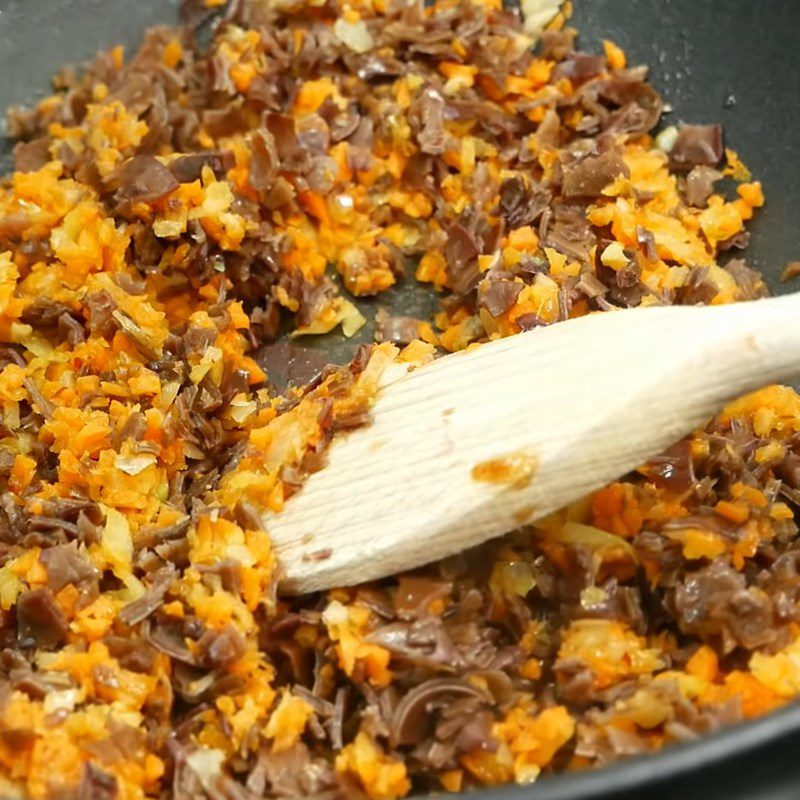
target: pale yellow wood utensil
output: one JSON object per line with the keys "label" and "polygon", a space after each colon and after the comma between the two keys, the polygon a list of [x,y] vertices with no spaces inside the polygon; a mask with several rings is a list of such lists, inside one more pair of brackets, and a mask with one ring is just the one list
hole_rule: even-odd
{"label": "pale yellow wood utensil", "polygon": [[622,476],[702,424],[731,399],[769,383],[786,381],[800,374],[800,295],[715,307],[660,307],[596,314],[486,344],[469,352],[447,356],[394,381],[378,394],[372,424],[333,441],[327,467],[312,476],[280,513],[265,521],[286,575],[281,591],[301,593],[380,578],[459,552],[544,516]]}

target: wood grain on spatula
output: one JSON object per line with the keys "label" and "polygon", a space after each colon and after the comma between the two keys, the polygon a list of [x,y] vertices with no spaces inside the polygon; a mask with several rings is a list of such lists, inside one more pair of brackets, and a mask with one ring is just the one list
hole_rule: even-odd
{"label": "wood grain on spatula", "polygon": [[623,475],[701,425],[731,399],[769,383],[786,381],[800,373],[800,295],[718,307],[657,307],[591,315],[486,344],[471,351],[444,357],[399,379],[381,391],[374,406],[374,422],[332,442],[327,467],[312,476],[280,513],[265,520],[285,574],[282,592],[299,593],[360,583],[421,565],[464,550],[544,516]]}

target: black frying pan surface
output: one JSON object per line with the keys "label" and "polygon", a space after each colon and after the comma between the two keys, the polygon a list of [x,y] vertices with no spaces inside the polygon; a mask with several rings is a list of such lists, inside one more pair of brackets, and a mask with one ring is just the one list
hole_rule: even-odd
{"label": "black frying pan surface", "polygon": [[[651,64],[653,81],[673,107],[665,122],[724,123],[727,144],[735,148],[765,188],[767,207],[752,225],[753,240],[746,257],[765,274],[774,294],[792,290],[778,279],[786,263],[800,256],[800,0],[574,0],[576,25],[584,48],[597,48],[602,38],[611,38],[625,49],[631,61]],[[651,756],[627,761],[608,769],[544,780],[532,786],[479,791],[469,797],[502,800],[800,800],[800,705],[794,705],[769,717]],[[66,63],[83,61],[98,50],[121,42],[133,49],[146,25],[175,21],[178,0],[0,0],[0,108],[31,100],[47,91],[49,76]],[[284,379],[301,378],[321,362],[348,360],[358,341],[371,341],[372,329],[364,329],[357,341],[331,336],[314,342],[313,350],[298,350]],[[378,302],[397,313],[427,316],[434,304],[427,291],[410,282],[378,300],[360,304],[370,320]],[[10,167],[8,146],[0,144],[0,173]]]}

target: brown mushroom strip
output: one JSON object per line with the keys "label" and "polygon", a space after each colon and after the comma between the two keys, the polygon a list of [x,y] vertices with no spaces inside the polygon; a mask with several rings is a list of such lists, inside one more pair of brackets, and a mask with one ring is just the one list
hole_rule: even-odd
{"label": "brown mushroom strip", "polygon": [[587,157],[575,164],[564,167],[563,186],[563,192],[566,197],[596,197],[619,176],[628,177],[630,172],[619,151],[612,149],[596,157]]}
{"label": "brown mushroom strip", "polygon": [[48,588],[56,594],[67,585],[79,585],[85,580],[99,577],[99,572],[84,555],[79,552],[76,541],[71,543],[48,548],[42,551],[40,559],[47,571]]}
{"label": "brown mushroom strip", "polygon": [[208,166],[219,180],[224,178],[226,174],[235,164],[234,154],[229,151],[206,151],[178,157],[169,163],[169,170],[179,183],[190,183],[201,178],[203,167]]}
{"label": "brown mushroom strip", "polygon": [[128,625],[134,625],[141,622],[149,616],[163,604],[165,596],[177,575],[176,569],[170,564],[153,574],[151,583],[143,596],[123,607],[119,614],[119,619]]}
{"label": "brown mushroom strip", "polygon": [[502,280],[490,280],[481,283],[479,291],[479,304],[493,316],[498,317],[513,307],[523,288],[523,284],[518,282]]}
{"label": "brown mushroom strip", "polygon": [[432,715],[435,708],[448,704],[458,697],[470,697],[489,702],[490,698],[485,692],[464,681],[448,678],[431,679],[415,687],[403,697],[394,712],[391,724],[390,740],[394,746],[417,744],[426,736],[426,726],[431,724]]}
{"label": "brown mushroom strip", "polygon": [[178,187],[179,183],[170,170],[155,158],[150,156],[139,155],[125,162],[112,173],[107,181],[108,187],[118,192],[119,198],[131,204],[140,203],[151,203],[164,197]]}
{"label": "brown mushroom strip", "polygon": [[68,629],[67,622],[50,589],[33,589],[23,592],[18,598],[16,607],[17,621],[17,639],[21,647],[37,647],[47,650],[61,645],[65,640]]}
{"label": "brown mushroom strip", "polygon": [[674,144],[670,152],[670,159],[673,166],[677,169],[688,169],[699,166],[717,167],[720,163],[724,154],[722,126],[718,125],[684,125],[680,129]]}

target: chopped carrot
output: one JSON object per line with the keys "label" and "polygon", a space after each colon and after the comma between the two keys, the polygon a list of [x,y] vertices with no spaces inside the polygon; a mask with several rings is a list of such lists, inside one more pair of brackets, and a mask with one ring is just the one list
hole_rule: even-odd
{"label": "chopped carrot", "polygon": [[610,67],[615,70],[623,70],[627,65],[627,59],[623,50],[613,42],[609,40],[603,40],[603,46],[606,57]]}

